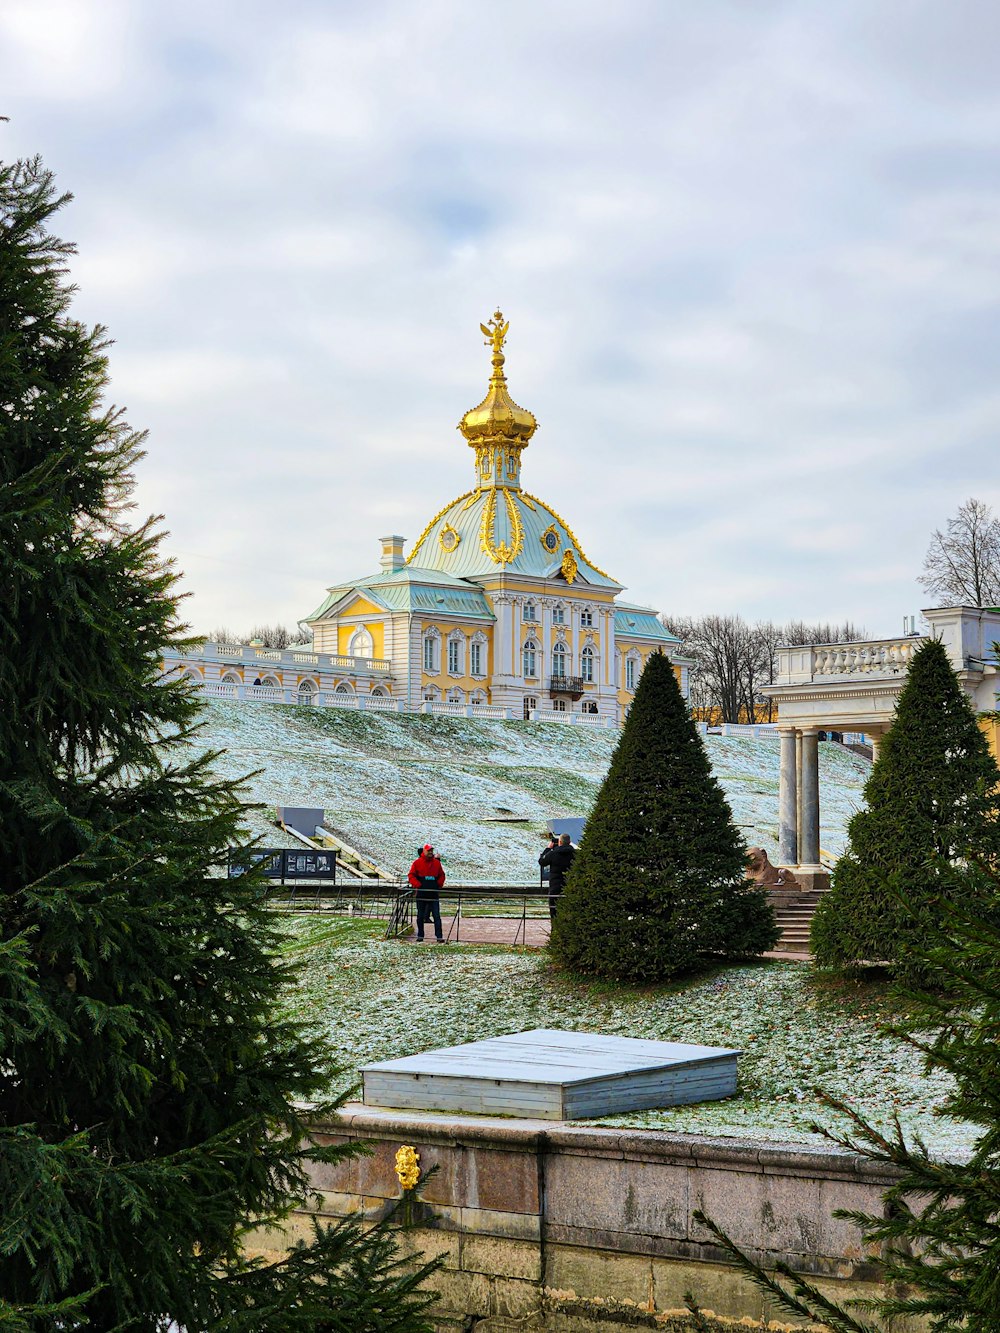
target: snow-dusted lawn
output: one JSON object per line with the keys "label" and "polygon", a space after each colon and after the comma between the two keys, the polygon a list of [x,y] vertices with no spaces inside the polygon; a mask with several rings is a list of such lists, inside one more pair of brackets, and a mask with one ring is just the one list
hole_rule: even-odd
{"label": "snow-dusted lawn", "polygon": [[378,924],[296,918],[287,921],[289,948],[305,963],[301,979],[289,995],[289,1008],[326,1032],[344,1067],[337,1087],[347,1088],[366,1061],[542,1026],[730,1046],[742,1049],[739,1096],[728,1101],[618,1117],[601,1123],[788,1141],[810,1141],[809,1121],[834,1122],[813,1091],[817,1085],[848,1101],[870,1118],[884,1123],[894,1110],[939,1153],[971,1144],[973,1128],[933,1116],[948,1083],[943,1075],[925,1076],[920,1058],[904,1044],[878,1032],[889,1011],[882,989],[822,982],[807,965],[775,962],[730,968],[684,985],[640,990],[576,984],[552,972],[543,953],[490,946],[449,948],[382,941]]}
{"label": "snow-dusted lawn", "polygon": [[[360,714],[345,710],[211,700],[206,703],[201,741],[208,747],[225,751],[216,767],[233,778],[261,770],[249,783],[249,796],[270,808],[284,804],[324,807],[329,821],[350,843],[393,871],[407,868],[418,846],[430,839],[442,854],[448,875],[455,881],[533,883],[546,819],[587,814],[607,770],[618,734],[558,724],[507,722],[410,715]],[[776,856],[778,787],[778,741],[708,735],[707,750],[748,845],[761,844]],[[846,822],[859,805],[869,766],[856,756],[828,743],[821,751],[821,843],[830,853],[842,851]],[[290,841],[269,823],[266,811],[250,818],[250,832],[276,847]],[[510,814],[526,820],[521,825],[491,822]]]}

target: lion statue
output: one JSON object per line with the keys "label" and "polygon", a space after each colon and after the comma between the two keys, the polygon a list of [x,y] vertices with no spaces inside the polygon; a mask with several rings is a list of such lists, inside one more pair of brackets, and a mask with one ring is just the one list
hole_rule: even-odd
{"label": "lion statue", "polygon": [[791,888],[797,886],[798,882],[789,869],[776,867],[771,863],[765,849],[759,847],[749,848],[747,856],[748,866],[748,876],[761,886],[769,888],[776,887]]}

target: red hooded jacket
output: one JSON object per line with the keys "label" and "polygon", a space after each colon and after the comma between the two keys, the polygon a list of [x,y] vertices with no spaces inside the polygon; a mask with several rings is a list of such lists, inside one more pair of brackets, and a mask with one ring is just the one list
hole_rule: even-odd
{"label": "red hooded jacket", "polygon": [[436,880],[437,888],[443,888],[445,881],[445,874],[440,860],[435,856],[429,856],[423,852],[413,861],[408,874],[408,881],[411,887],[418,890],[426,887],[423,882],[425,877],[432,877]]}

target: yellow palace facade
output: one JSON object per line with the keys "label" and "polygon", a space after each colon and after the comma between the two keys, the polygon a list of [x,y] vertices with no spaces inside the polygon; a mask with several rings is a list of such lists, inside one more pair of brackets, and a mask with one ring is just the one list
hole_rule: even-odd
{"label": "yellow palace facade", "polygon": [[407,555],[403,536],[383,536],[380,568],[369,577],[329,587],[321,604],[304,619],[314,634],[312,649],[318,663],[379,663],[378,679],[356,670],[345,688],[391,697],[401,708],[449,711],[459,706],[524,718],[571,713],[612,724],[622,719],[650,652],[666,652],[686,692],[688,663],[679,640],[663,627],[655,610],[618,601],[623,585],[591,561],[566,521],[545,502],[521,488],[522,455],[538,427],[533,414],[515,403],[506,386],[504,347],[509,326],[499,311],[482,329],[491,348],[492,371],[484,400],[462,417],[458,427],[473,453],[474,485],[442,508],[429,522]]}

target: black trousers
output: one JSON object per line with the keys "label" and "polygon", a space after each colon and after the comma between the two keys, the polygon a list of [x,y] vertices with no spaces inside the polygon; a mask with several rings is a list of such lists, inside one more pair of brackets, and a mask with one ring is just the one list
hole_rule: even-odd
{"label": "black trousers", "polygon": [[425,925],[433,918],[436,939],[441,940],[443,935],[439,895],[435,893],[424,896],[423,893],[418,893],[416,900],[417,912],[417,940],[423,940]]}
{"label": "black trousers", "polygon": [[551,919],[555,919],[558,903],[562,895],[562,885],[552,885],[550,882],[548,900],[549,910]]}

